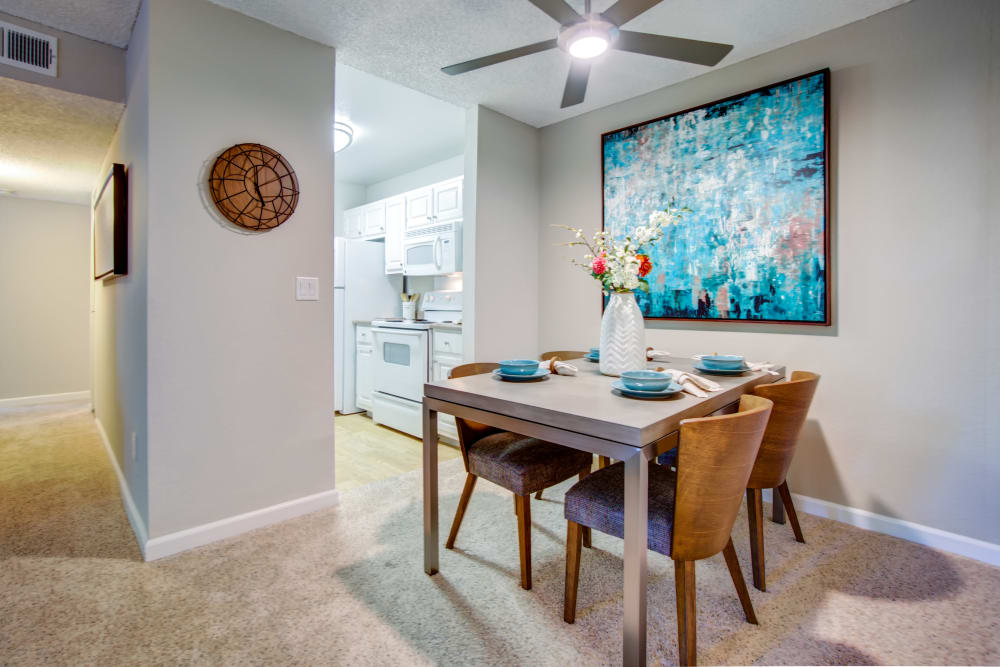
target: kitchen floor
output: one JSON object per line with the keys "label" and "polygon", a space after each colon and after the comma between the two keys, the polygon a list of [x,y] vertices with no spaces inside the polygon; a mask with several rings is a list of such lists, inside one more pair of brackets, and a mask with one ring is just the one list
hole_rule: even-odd
{"label": "kitchen floor", "polygon": [[[363,413],[348,415],[336,415],[335,420],[335,466],[336,488],[346,490],[400,475],[422,467],[422,444],[420,440],[403,433],[375,424]],[[462,456],[459,448],[439,443],[438,452],[439,461],[443,462]]]}

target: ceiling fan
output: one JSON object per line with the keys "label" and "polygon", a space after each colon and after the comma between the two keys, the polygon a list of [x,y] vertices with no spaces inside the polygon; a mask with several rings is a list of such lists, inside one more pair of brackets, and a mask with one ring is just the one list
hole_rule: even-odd
{"label": "ceiling fan", "polygon": [[602,13],[591,13],[590,0],[585,0],[585,14],[581,15],[563,0],[527,0],[560,23],[560,30],[557,38],[474,59],[442,68],[443,73],[455,75],[554,48],[561,48],[573,56],[560,108],[566,108],[584,101],[592,60],[610,48],[658,57],[711,66],[716,64],[732,50],[733,45],[623,30],[621,26],[656,5],[663,0],[620,0]]}

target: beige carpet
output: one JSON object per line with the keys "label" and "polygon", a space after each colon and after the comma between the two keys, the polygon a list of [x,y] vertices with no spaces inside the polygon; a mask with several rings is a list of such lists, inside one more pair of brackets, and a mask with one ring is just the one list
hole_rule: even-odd
{"label": "beige carpet", "polygon": [[[5,411],[0,422],[0,664],[494,664],[515,665],[615,664],[620,662],[622,562],[620,540],[595,533],[593,550],[583,550],[578,623],[570,627],[561,621],[565,524],[561,518],[563,488],[547,492],[547,500],[533,502],[534,590],[518,588],[515,519],[510,496],[488,483],[477,486],[455,552],[442,551],[442,574],[428,578],[421,570],[421,513],[419,471],[343,493],[342,506],[153,563],[143,563],[122,510],[114,477],[87,411],[78,405]],[[976,664],[1000,662],[998,608],[1000,569],[829,521],[804,516],[807,545],[795,544],[788,526],[766,525],[769,593],[751,592],[761,626],[744,624],[721,556],[698,564],[698,646],[700,663],[821,664],[825,663]],[[650,663],[676,662],[672,567],[666,557],[650,554]],[[448,526],[464,478],[460,459],[442,464],[442,526]],[[733,539],[748,573],[745,517],[741,515]]]}

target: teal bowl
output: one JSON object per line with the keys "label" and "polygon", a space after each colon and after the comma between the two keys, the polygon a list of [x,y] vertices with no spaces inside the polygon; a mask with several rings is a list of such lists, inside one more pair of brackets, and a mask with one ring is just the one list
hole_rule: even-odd
{"label": "teal bowl", "polygon": [[515,359],[511,360],[505,360],[499,362],[501,372],[510,375],[532,375],[538,370],[539,364],[539,360],[521,359]]}
{"label": "teal bowl", "polygon": [[672,381],[672,374],[650,370],[635,370],[622,372],[620,377],[622,382],[627,389],[639,391],[662,391],[668,388]]}
{"label": "teal bowl", "polygon": [[716,370],[739,370],[744,368],[744,357],[736,355],[704,355],[701,359],[704,366],[709,369]]}

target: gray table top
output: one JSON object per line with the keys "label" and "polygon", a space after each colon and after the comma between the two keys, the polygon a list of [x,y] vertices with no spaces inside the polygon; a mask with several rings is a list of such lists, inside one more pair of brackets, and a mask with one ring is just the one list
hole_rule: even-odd
{"label": "gray table top", "polygon": [[[581,359],[569,361],[580,370],[576,376],[549,375],[545,380],[530,382],[507,382],[488,374],[425,383],[424,396],[589,435],[637,447],[641,447],[677,430],[682,419],[704,416],[734,402],[757,385],[777,381],[786,374],[783,366],[776,367],[777,376],[762,372],[748,372],[738,376],[711,375],[711,379],[719,383],[724,389],[703,399],[682,392],[669,398],[648,400],[628,398],[612,390],[611,384],[618,378],[601,375],[597,364]],[[673,355],[668,362],[650,362],[647,367],[673,369],[695,373],[692,359]]]}

